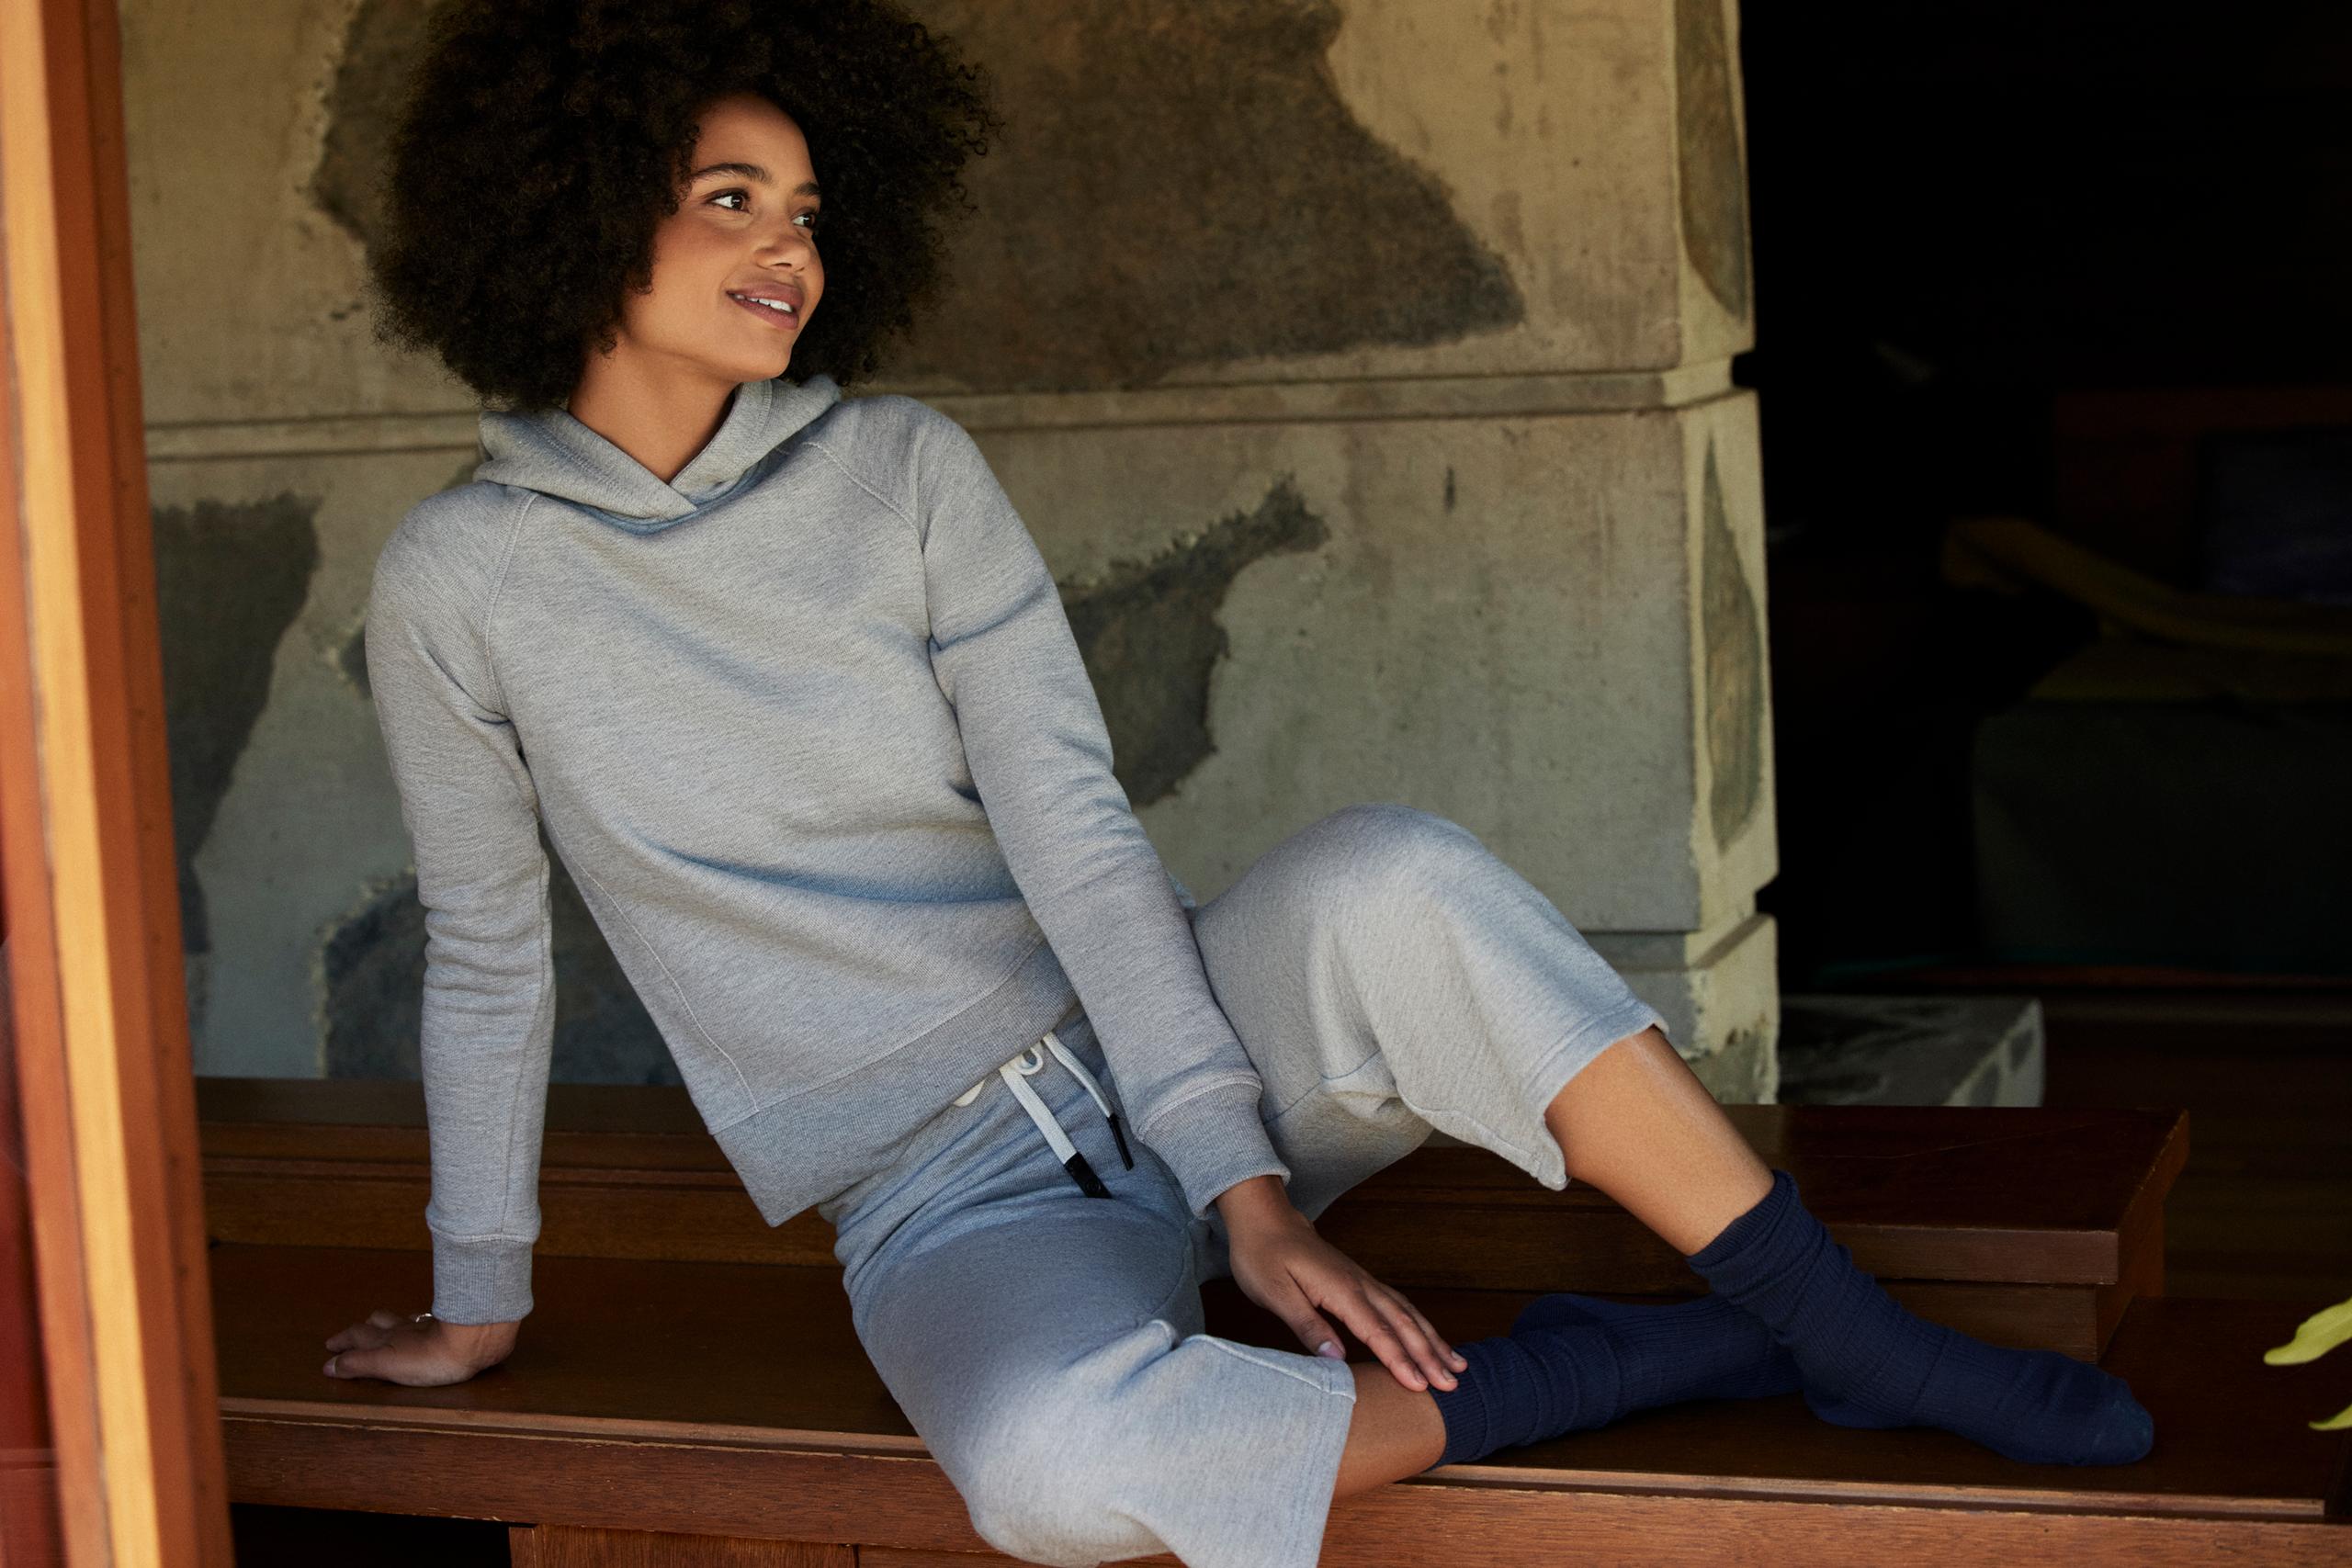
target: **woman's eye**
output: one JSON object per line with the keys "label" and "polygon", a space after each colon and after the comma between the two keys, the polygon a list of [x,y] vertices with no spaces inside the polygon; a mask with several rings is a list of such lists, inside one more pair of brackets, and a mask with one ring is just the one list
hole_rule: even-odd
{"label": "woman's eye", "polygon": [[[808,209],[796,215],[794,221],[798,223],[805,220],[808,231],[814,232],[823,227],[820,209]],[[751,193],[739,187],[714,194],[708,200],[713,203],[721,203],[732,198],[740,197],[748,204]],[[727,208],[731,211],[741,212],[748,210],[748,206]]]}

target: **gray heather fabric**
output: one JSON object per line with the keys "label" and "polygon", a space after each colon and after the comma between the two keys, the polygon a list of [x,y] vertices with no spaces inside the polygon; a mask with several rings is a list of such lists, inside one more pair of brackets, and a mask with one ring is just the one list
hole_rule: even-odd
{"label": "gray heather fabric", "polygon": [[[1174,1173],[1148,1146],[1124,1169],[1108,1126],[1078,1078],[1050,1059],[1029,1082],[1115,1198],[1084,1197],[1009,1090],[992,1077],[970,1107],[949,1106],[910,1134],[891,1163],[825,1203],[861,1343],[890,1392],[964,1499],[976,1530],[1001,1551],[1063,1568],[1169,1551],[1192,1568],[1308,1568],[1317,1562],[1356,1393],[1349,1366],[1291,1348],[1245,1345],[1205,1333],[1199,1283],[1231,1273],[1222,1215],[1191,1213]],[[1363,805],[1336,811],[1281,841],[1190,919],[1212,988],[1262,1078],[1266,1134],[1291,1169],[1290,1196],[1310,1216],[1442,1129],[1494,1151],[1553,1190],[1566,1186],[1565,1160],[1541,1118],[1560,1088],[1612,1043],[1658,1021],[1546,899],[1458,824],[1401,805]],[[1082,1018],[1057,1034],[1097,1077],[1106,1077],[1101,1048]]]}
{"label": "gray heather fabric", "polygon": [[421,1050],[430,1136],[435,1314],[463,1324],[525,1316],[554,1002],[542,823],[661,1032],[695,1102],[772,1224],[885,1166],[910,1133],[1007,1056],[1084,1002],[1144,1139],[1168,1160],[1193,1213],[1249,1176],[1288,1173],[1259,1122],[1260,1079],[1211,993],[1185,917],[1193,900],[1167,873],[1115,779],[1102,715],[1045,561],[967,432],[927,404],[897,395],[847,399],[823,376],[740,387],[708,446],[667,483],[565,411],[483,414],[477,479],[418,503],[379,552],[366,630],[369,680],[414,857],[427,936]]}

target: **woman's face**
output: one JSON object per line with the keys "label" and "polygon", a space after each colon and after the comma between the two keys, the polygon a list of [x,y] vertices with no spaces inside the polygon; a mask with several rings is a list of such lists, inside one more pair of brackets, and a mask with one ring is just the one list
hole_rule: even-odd
{"label": "woman's face", "polygon": [[[626,295],[614,355],[665,358],[673,370],[698,369],[732,385],[776,377],[786,371],[795,342],[820,301],[824,279],[814,234],[820,202],[807,142],[798,126],[770,100],[745,93],[717,101],[702,118],[689,179],[678,211],[662,220],[656,231],[651,290]],[[754,297],[790,304],[791,310],[749,301]]]}

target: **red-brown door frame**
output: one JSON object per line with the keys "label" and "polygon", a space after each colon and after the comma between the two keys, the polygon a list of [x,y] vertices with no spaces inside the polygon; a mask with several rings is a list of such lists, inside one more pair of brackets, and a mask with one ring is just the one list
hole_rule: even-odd
{"label": "red-brown door frame", "polygon": [[74,1568],[230,1568],[231,1556],[186,1003],[139,367],[117,16],[114,0],[5,0],[0,12],[0,489],[11,525],[0,557],[0,847],[41,1331],[67,1561]]}

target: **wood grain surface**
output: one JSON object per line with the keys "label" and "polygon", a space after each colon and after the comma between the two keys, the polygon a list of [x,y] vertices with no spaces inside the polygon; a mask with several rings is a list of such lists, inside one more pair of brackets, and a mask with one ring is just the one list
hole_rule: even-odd
{"label": "wood grain surface", "polygon": [[[1805,1202],[1871,1271],[1882,1277],[2042,1284],[2112,1285],[2128,1276],[2130,1237],[2159,1221],[2165,1195],[2188,1155],[2187,1118],[2170,1111],[1730,1106],[1725,1113],[1768,1164],[1790,1170]],[[429,1247],[421,1213],[429,1168],[418,1084],[205,1078],[198,1089],[210,1235],[230,1242]],[[542,1161],[543,1253],[830,1265],[831,1233],[810,1210],[771,1230],[678,1089],[663,1087],[556,1085],[551,1087]],[[1688,1292],[1701,1287],[1677,1254],[1600,1190],[1579,1183],[1554,1192],[1481,1148],[1425,1146],[1344,1194],[1322,1223],[1385,1250],[1406,1220],[1442,1211],[1451,1235],[1476,1238],[1428,1256],[1426,1227],[1408,1224],[1383,1273],[1401,1284],[1606,1289]],[[1589,1280],[1563,1281],[1562,1267],[1588,1269]]]}
{"label": "wood grain surface", "polygon": [[[239,1499],[531,1519],[552,1502],[589,1510],[564,1522],[686,1529],[726,1515],[726,1531],[827,1540],[829,1530],[780,1528],[803,1508],[848,1529],[860,1476],[934,1468],[856,1343],[837,1274],[760,1266],[544,1259],[535,1311],[510,1361],[466,1383],[432,1390],[324,1377],[319,1341],[371,1302],[401,1303],[425,1277],[401,1251],[214,1248],[224,1407],[232,1429],[232,1482]],[[2074,1507],[2311,1520],[2343,1504],[2347,1435],[2310,1431],[2302,1423],[2352,1402],[2352,1364],[2267,1367],[2260,1351],[2289,1337],[2301,1314],[2286,1304],[2142,1297],[2132,1304],[2105,1361],[2156,1415],[2158,1448],[2135,1466],[2024,1466],[1933,1428],[1864,1433],[1817,1421],[1796,1397],[1675,1406],[1435,1473],[1453,1483],[1771,1497],[1796,1494],[1903,1506]],[[1517,1292],[1434,1292],[1416,1297],[1443,1330],[1462,1339],[1501,1331],[1527,1299]],[[1290,1349],[1226,1280],[1205,1292],[1212,1333]],[[668,1508],[662,1519],[595,1517],[619,1488],[636,1507]],[[321,1456],[345,1446],[379,1458],[345,1468]],[[725,1509],[725,1475],[747,1485],[740,1514]],[[956,1551],[973,1544],[960,1536],[894,1543]]]}

